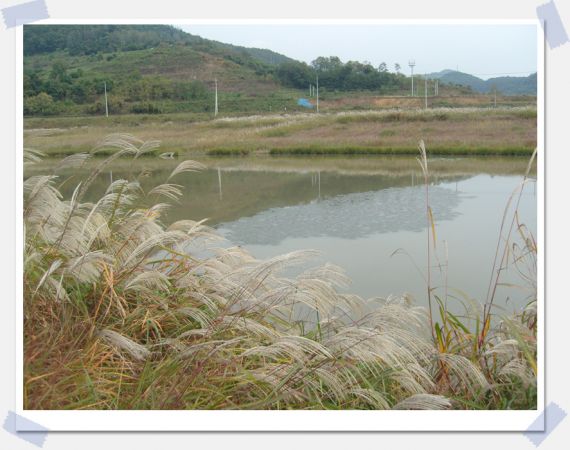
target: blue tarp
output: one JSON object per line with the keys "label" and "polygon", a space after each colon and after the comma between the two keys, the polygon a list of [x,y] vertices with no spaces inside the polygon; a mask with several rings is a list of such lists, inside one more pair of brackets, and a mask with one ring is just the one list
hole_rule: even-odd
{"label": "blue tarp", "polygon": [[307,108],[313,108],[314,106],[314,105],[310,103],[310,101],[304,98],[299,98],[297,104],[300,106]]}

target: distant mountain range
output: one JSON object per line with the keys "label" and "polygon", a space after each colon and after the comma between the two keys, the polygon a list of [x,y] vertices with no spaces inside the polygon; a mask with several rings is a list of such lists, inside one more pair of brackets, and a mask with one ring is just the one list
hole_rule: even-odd
{"label": "distant mountain range", "polygon": [[449,84],[467,86],[480,93],[487,93],[492,92],[496,89],[498,93],[505,95],[536,95],[537,91],[537,74],[535,73],[525,77],[512,77],[508,76],[491,78],[486,81],[473,75],[453,70],[444,70],[439,72],[428,74],[428,78],[437,79],[444,83]]}

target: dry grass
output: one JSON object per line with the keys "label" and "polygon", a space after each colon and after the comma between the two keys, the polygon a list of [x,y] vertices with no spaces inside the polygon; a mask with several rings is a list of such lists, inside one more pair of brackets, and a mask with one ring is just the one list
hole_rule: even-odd
{"label": "dry grass", "polygon": [[[393,110],[351,113],[256,116],[245,118],[230,118],[195,122],[185,121],[178,115],[169,122],[165,116],[135,119],[131,122],[121,115],[103,122],[96,117],[90,121],[81,120],[82,126],[75,126],[76,118],[32,119],[26,120],[25,146],[39,149],[49,155],[63,155],[90,150],[91,143],[102,139],[110,132],[134,133],[142,139],[161,139],[163,151],[175,151],[181,154],[196,155],[215,150],[261,152],[319,148],[324,154],[329,149],[356,148],[414,152],[418,139],[423,138],[433,153],[440,148],[456,154],[476,153],[478,149],[486,149],[487,153],[502,154],[505,150],[520,149],[530,154],[536,145],[536,110],[531,108],[495,109],[462,108],[458,109],[441,108],[428,110],[404,111]],[[35,124],[58,130],[49,132],[36,128]]]}
{"label": "dry grass", "polygon": [[[329,265],[307,269],[293,280],[282,276],[284,268],[304,263],[315,254],[302,250],[261,262],[241,248],[223,246],[215,232],[199,222],[184,219],[166,227],[160,222],[167,203],[182,195],[177,181],[203,166],[193,161],[182,161],[160,185],[144,191],[138,178],[115,180],[96,203],[83,200],[101,171],[122,157],[137,158],[155,146],[123,134],[108,138],[97,149],[114,149],[113,155],[98,164],[77,186],[70,198],[63,199],[58,188],[62,181],[54,174],[31,176],[24,182],[24,344],[25,408],[36,409],[346,409],[524,408],[532,406],[533,375],[529,357],[536,328],[531,301],[523,316],[509,319],[487,333],[483,344],[472,351],[473,334],[453,322],[444,348],[431,341],[426,311],[410,304],[406,298],[387,298],[368,313],[366,300],[336,291],[348,281],[340,268]],[[89,154],[64,159],[62,166],[82,167]],[[27,151],[25,164],[35,164],[42,155]],[[308,324],[299,320],[299,310],[313,318]]]}
{"label": "dry grass", "polygon": [[[328,99],[322,102],[322,108],[325,110],[334,110],[351,108],[374,109],[399,108],[423,108],[425,104],[425,100],[422,94],[414,98],[399,96],[360,96],[356,95],[335,99]],[[433,97],[428,96],[428,106],[433,107],[467,107],[471,106],[478,107],[487,107],[493,105],[494,100],[492,95],[451,95],[447,96]],[[506,106],[526,106],[534,104],[536,99],[530,96],[499,96],[496,104]]]}

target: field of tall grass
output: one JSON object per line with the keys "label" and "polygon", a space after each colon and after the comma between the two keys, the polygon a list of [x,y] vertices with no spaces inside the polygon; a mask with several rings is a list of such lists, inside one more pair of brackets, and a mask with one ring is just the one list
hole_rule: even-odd
{"label": "field of tall grass", "polygon": [[[536,243],[516,214],[518,199],[529,178],[530,167],[505,211],[487,300],[459,317],[446,309],[451,296],[432,287],[433,270],[445,275],[445,248],[438,242],[429,200],[429,164],[424,144],[420,143],[420,165],[425,178],[427,271],[425,288],[430,308],[418,307],[407,297],[365,299],[341,292],[349,281],[340,268],[329,264],[304,270],[294,278],[283,275],[291,265],[303,267],[316,255],[311,251],[299,251],[261,261],[240,247],[231,247],[202,221],[181,220],[166,226],[160,218],[184,194],[177,181],[204,167],[195,161],[182,161],[162,183],[143,190],[139,176],[113,181],[95,203],[84,198],[101,172],[121,158],[138,158],[156,149],[157,141],[142,142],[129,135],[109,135],[91,152],[67,157],[45,174],[35,174],[24,181],[24,408],[31,409],[536,409]],[[528,301],[515,316],[501,317],[493,306],[495,291],[507,266],[521,273],[521,288],[527,289]],[[65,169],[82,167],[97,152],[112,153],[81,180],[57,176]],[[39,151],[25,150],[25,166],[37,164],[43,156]],[[75,185],[72,196],[64,199],[60,191],[71,182]],[[299,311],[310,312],[311,322],[301,321]]]}
{"label": "field of tall grass", "polygon": [[519,155],[530,156],[536,145],[536,107],[515,107],[509,108],[442,108],[407,110],[396,109],[321,113],[274,114],[210,119],[187,114],[169,114],[150,116],[120,116],[79,118],[75,117],[31,118],[25,120],[24,142],[26,147],[35,148],[50,156],[61,156],[90,151],[93,143],[101,140],[111,132],[124,132],[135,135],[144,140],[159,139],[163,150],[194,158],[198,155],[295,154],[415,154],[418,140],[423,138],[429,146],[431,154],[454,155]]}

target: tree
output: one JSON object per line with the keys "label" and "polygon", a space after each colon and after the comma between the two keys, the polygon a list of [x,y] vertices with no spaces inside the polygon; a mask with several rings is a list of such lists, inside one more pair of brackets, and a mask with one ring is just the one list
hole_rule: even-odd
{"label": "tree", "polygon": [[65,100],[71,92],[72,79],[68,72],[65,64],[59,60],[53,63],[46,86],[46,90],[49,95],[55,99],[60,100]]}
{"label": "tree", "polygon": [[313,61],[312,61],[311,65],[314,69],[320,73],[329,72],[334,72],[339,70],[343,65],[342,61],[337,56],[332,56],[330,57],[319,57]]}
{"label": "tree", "polygon": [[315,74],[307,64],[295,61],[286,62],[279,65],[276,70],[276,75],[279,80],[286,85],[293,87],[302,89],[306,88],[309,84],[314,82]]}
{"label": "tree", "polygon": [[35,96],[43,90],[43,83],[38,73],[38,72],[33,71],[24,74],[24,96],[28,97],[29,96]]}
{"label": "tree", "polygon": [[399,73],[401,69],[401,67],[399,63],[395,63],[394,68],[396,73]]}
{"label": "tree", "polygon": [[52,97],[45,92],[41,92],[36,96],[24,98],[24,114],[29,115],[49,115],[54,114],[58,111]]}
{"label": "tree", "polygon": [[66,65],[60,61],[56,61],[52,66],[50,74],[50,79],[61,83],[70,83],[71,79],[67,72]]}
{"label": "tree", "polygon": [[379,66],[378,70],[381,72],[387,72],[388,68],[387,70],[387,64],[384,62],[382,62]]}

